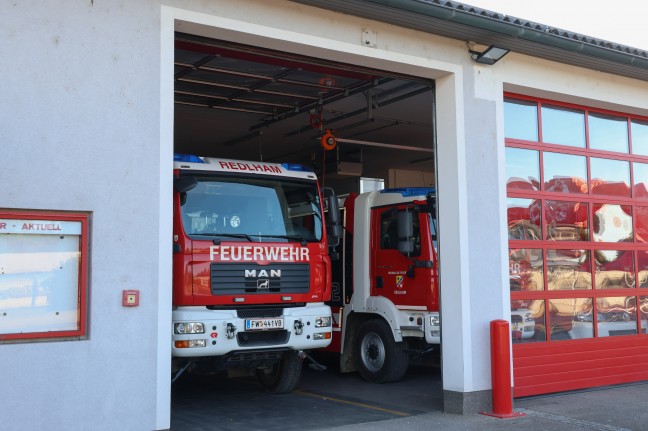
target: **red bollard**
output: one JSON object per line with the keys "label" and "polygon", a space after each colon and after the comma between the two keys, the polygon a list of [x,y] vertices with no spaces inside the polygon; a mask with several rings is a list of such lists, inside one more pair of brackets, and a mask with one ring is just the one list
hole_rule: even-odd
{"label": "red bollard", "polygon": [[510,340],[511,334],[508,321],[504,320],[492,320],[490,324],[491,354],[492,403],[493,413],[483,413],[483,414],[499,418],[511,418],[525,416],[521,413],[513,412],[512,405],[511,371],[510,352]]}

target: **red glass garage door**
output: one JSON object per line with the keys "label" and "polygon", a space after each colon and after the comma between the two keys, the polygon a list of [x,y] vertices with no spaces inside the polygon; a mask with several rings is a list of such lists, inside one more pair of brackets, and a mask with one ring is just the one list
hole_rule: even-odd
{"label": "red glass garage door", "polygon": [[648,190],[648,118],[505,93],[506,164],[512,335],[514,363],[514,392],[517,397],[643,380],[648,380]]}

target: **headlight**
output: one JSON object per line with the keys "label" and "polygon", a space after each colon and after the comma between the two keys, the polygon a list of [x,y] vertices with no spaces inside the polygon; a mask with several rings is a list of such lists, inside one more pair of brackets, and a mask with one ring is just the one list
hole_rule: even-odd
{"label": "headlight", "polygon": [[315,318],[315,327],[317,328],[326,327],[330,327],[331,325],[331,316],[321,316],[323,317],[319,317]]}
{"label": "headlight", "polygon": [[204,333],[204,327],[203,323],[197,322],[189,322],[185,323],[176,323],[174,326],[174,334],[200,334]]}
{"label": "headlight", "polygon": [[534,320],[533,315],[532,313],[527,313],[524,318],[526,322],[530,322]]}
{"label": "headlight", "polygon": [[430,317],[430,325],[433,326],[439,326],[439,316],[437,315],[433,315],[431,316]]}

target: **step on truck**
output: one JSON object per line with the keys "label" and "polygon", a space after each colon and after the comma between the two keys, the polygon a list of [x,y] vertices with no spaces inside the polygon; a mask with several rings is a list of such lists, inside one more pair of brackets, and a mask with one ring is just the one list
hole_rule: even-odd
{"label": "step on truck", "polygon": [[[309,350],[329,346],[332,337],[331,310],[325,303],[331,297],[331,269],[323,198],[315,174],[303,166],[207,158],[179,154],[174,157],[173,289],[172,334],[172,375],[175,381],[185,370],[211,372],[223,369],[234,375],[255,374],[264,389],[274,393],[286,393],[295,388],[300,377],[303,359]],[[332,192],[327,201],[333,210],[328,212],[333,236],[339,236],[337,197]]]}
{"label": "step on truck", "polygon": [[410,358],[438,348],[440,341],[437,244],[434,188],[402,188],[377,191],[347,196],[342,209],[344,229],[339,249],[340,259],[334,262],[331,306],[333,313],[333,341],[327,350],[340,353],[340,368],[342,372],[358,371],[365,380],[377,383],[393,382],[402,378],[408,367]]}

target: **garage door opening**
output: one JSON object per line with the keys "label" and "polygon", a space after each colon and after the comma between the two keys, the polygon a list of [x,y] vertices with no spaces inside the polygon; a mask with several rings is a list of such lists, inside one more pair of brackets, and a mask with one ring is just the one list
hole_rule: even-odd
{"label": "garage door opening", "polygon": [[[347,314],[353,296],[360,290],[352,282],[353,261],[345,252],[358,232],[349,226],[341,231],[337,253],[343,256],[334,262],[333,298],[332,342],[350,353],[346,364],[337,353],[309,352],[314,361],[305,360],[296,390],[280,398],[266,393],[268,386],[245,373],[234,380],[187,360],[174,361],[177,380],[172,387],[172,428],[191,429],[197,417],[233,426],[272,429],[266,418],[276,418],[276,429],[304,429],[321,427],[322,412],[326,412],[332,426],[411,415],[442,408],[438,348],[429,353],[434,336],[438,337],[438,291],[421,295],[420,280],[438,278],[435,265],[436,231],[434,136],[434,82],[402,75],[177,33],[175,43],[175,98],[174,153],[199,156],[234,170],[257,174],[259,170],[305,167],[318,181],[320,186],[333,189],[348,221],[351,200],[362,201],[354,196],[367,191],[400,188],[390,193],[381,193],[365,204],[368,215],[376,205],[382,210],[374,216],[366,248],[376,243],[382,257],[372,257],[372,265],[392,266],[398,260],[411,263],[405,268],[368,276],[373,296],[384,298],[407,320],[397,324],[398,352],[385,341],[391,329],[366,313]],[[210,326],[188,320],[177,330],[199,332],[191,342],[200,349],[204,332],[206,345],[217,345],[226,337],[242,342],[261,343],[281,330],[289,334],[310,330],[307,319],[286,320],[258,302],[248,307],[242,293],[238,303],[225,308],[238,315],[246,328]],[[250,247],[250,260],[263,251],[261,238],[268,234],[235,231],[247,218],[218,209],[204,216],[204,222],[234,230],[209,239],[211,246],[194,254],[229,256],[231,271],[244,270],[233,260],[245,260],[245,247]],[[269,267],[263,257],[263,265],[245,268],[244,289],[256,296],[264,289],[286,289],[282,279],[289,269]],[[283,187],[281,193],[287,203],[284,220],[297,218],[314,233],[326,216],[288,196],[298,194]],[[190,297],[201,279],[214,296],[219,294],[219,270],[214,263],[205,265],[205,274],[185,284],[184,295]],[[200,188],[199,168],[190,163],[178,171],[195,169],[190,179],[176,186],[178,202],[191,200],[191,191]],[[257,183],[240,190],[240,197],[259,207],[248,212],[250,217],[269,210]],[[317,241],[288,230],[270,235],[296,247],[310,247]],[[364,381],[358,373],[343,373],[359,366],[366,380],[397,381],[389,386],[389,397],[376,384]],[[361,336],[341,338],[341,333],[346,322],[354,321]],[[265,366],[272,349],[263,349],[258,368],[280,373],[280,368]],[[220,188],[231,180],[209,185],[207,194],[224,194]],[[267,407],[267,414],[249,415],[249,404]],[[190,243],[174,244],[174,259]],[[384,365],[396,355],[402,360],[385,371]],[[194,303],[214,308],[203,297]],[[177,212],[175,220],[195,214]],[[265,326],[255,333],[247,325]],[[436,317],[427,312],[436,305]],[[279,208],[273,222],[282,217]],[[228,242],[235,245],[230,249],[223,249]],[[309,408],[314,417],[303,414]],[[313,412],[314,402],[322,404]],[[303,422],[294,423],[297,414]],[[247,310],[244,317],[237,309]]]}

